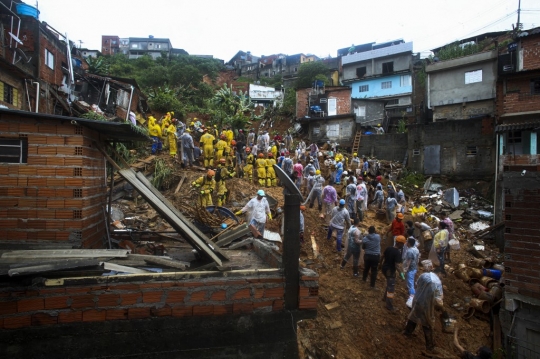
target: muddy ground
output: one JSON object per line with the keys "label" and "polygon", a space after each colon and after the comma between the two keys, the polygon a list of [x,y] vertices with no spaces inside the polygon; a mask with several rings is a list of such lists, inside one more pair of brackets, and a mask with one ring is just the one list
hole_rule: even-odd
{"label": "muddy ground", "polygon": [[[301,358],[348,358],[352,359],[367,358],[420,358],[426,346],[421,328],[416,328],[416,335],[412,338],[406,338],[402,333],[409,311],[405,304],[408,294],[405,281],[397,278],[396,291],[394,302],[397,312],[392,313],[387,310],[382,299],[385,286],[385,277],[379,272],[376,284],[377,290],[370,290],[368,284],[353,276],[350,263],[344,270],[340,270],[341,254],[335,253],[335,241],[326,239],[326,233],[316,207],[305,212],[305,240],[301,248],[301,265],[315,270],[320,276],[318,314],[316,319],[300,322],[298,328],[298,341]],[[466,320],[461,317],[467,312],[467,301],[472,296],[470,286],[449,273],[447,277],[440,276],[444,287],[444,310],[456,318],[460,329],[459,338],[461,345],[465,348],[472,351],[483,345],[491,346],[492,342],[488,317],[481,319],[474,317]],[[162,192],[179,207],[195,205],[196,193],[190,190],[190,183],[205,172],[201,170],[183,170],[176,165],[175,178],[171,187]],[[235,178],[228,181],[231,196],[227,206],[234,211],[240,208],[253,196],[259,188],[258,184]],[[442,333],[442,324],[437,320],[435,324],[434,337],[436,346],[440,348],[445,358],[457,358],[459,353],[453,343],[453,334]],[[365,232],[370,225],[375,226],[379,234],[387,229],[386,223],[375,218],[375,210],[369,210],[362,225]],[[462,250],[452,252],[452,266],[467,262],[472,256],[464,250],[468,241],[462,241]],[[282,187],[264,188],[273,197],[278,200],[278,206],[283,206]],[[279,231],[279,216],[267,224],[267,230]],[[315,238],[320,255],[315,259],[312,248],[311,235]],[[186,179],[178,192],[174,193],[178,180],[185,175]],[[337,308],[328,311],[325,305],[337,302]],[[166,224],[162,222],[159,229],[166,229]],[[422,273],[421,267],[417,275]],[[405,220],[411,219],[406,215]]]}

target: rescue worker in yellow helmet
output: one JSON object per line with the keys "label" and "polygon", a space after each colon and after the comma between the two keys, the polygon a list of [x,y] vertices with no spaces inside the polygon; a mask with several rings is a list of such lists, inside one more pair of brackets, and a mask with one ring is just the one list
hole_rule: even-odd
{"label": "rescue worker in yellow helmet", "polygon": [[272,151],[268,153],[268,159],[267,157],[266,162],[267,168],[266,166],[267,185],[268,187],[277,186],[277,183],[275,171],[273,167],[274,164],[276,164]]}
{"label": "rescue worker in yellow helmet", "polygon": [[266,175],[267,177],[266,170],[266,165],[267,167],[266,161],[264,158],[264,154],[259,152],[258,157],[259,157],[256,161],[256,162],[258,181],[261,186],[265,186],[266,184]]}
{"label": "rescue worker in yellow helmet", "polygon": [[160,125],[156,123],[156,119],[152,116],[149,116],[148,126],[149,134],[151,137],[153,141],[151,150],[152,154],[156,154],[157,151],[161,151],[162,149],[162,144],[161,140],[162,134]]}
{"label": "rescue worker in yellow helmet", "polygon": [[215,140],[214,136],[208,133],[208,132],[205,128],[204,132],[199,141],[203,148],[203,150],[204,164],[206,168],[212,167],[214,163],[214,159],[213,157],[214,153],[214,149],[213,145]]}
{"label": "rescue worker in yellow helmet", "polygon": [[169,151],[172,158],[176,157],[177,149],[177,138],[176,131],[177,131],[176,127],[177,119],[173,118],[169,126],[166,131],[167,131],[167,135],[169,146]]}
{"label": "rescue worker in yellow helmet", "polygon": [[359,168],[360,170],[360,159],[357,154],[358,153],[354,152],[351,161],[351,168],[353,172],[353,175],[358,176],[360,173]]}
{"label": "rescue worker in yellow helmet", "polygon": [[229,171],[226,166],[226,158],[220,158],[218,167],[216,173],[215,179],[217,184],[217,205],[222,207],[225,203],[229,193],[226,185],[225,181],[234,176],[234,174]]}
{"label": "rescue worker in yellow helmet", "polygon": [[213,125],[213,135],[217,138],[221,137],[219,136],[219,132],[217,128],[217,125]]}
{"label": "rescue worker in yellow helmet", "polygon": [[225,140],[226,136],[222,134],[219,138],[220,138],[217,142],[215,146],[216,154],[216,160],[218,160],[222,158],[224,158],[224,150],[226,149],[227,145],[226,141]]}
{"label": "rescue worker in yellow helmet", "polygon": [[202,176],[192,183],[192,187],[196,188],[199,192],[199,204],[204,207],[213,205],[212,198],[212,194],[216,186],[216,182],[214,178],[215,174],[214,170],[208,170],[206,175]]}
{"label": "rescue worker in yellow helmet", "polygon": [[162,118],[161,126],[161,130],[163,138],[163,149],[167,149],[169,145],[168,141],[167,130],[171,123],[171,117],[170,112],[166,112],[168,113]]}
{"label": "rescue worker in yellow helmet", "polygon": [[255,157],[252,152],[251,154],[251,148],[247,146],[245,150],[247,155],[246,160],[246,167],[245,165],[243,169],[244,173],[244,176],[247,176],[250,182],[253,180],[253,167],[255,163]]}

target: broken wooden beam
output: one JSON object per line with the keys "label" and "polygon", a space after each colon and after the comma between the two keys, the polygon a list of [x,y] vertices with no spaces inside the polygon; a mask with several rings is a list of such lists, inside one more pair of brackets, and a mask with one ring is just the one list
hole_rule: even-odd
{"label": "broken wooden beam", "polygon": [[316,242],[315,238],[312,234],[311,236],[311,239],[312,247],[314,258],[318,258],[319,255],[318,246]]}
{"label": "broken wooden beam", "polygon": [[180,179],[179,183],[174,192],[174,194],[178,193],[186,177],[185,175]]}
{"label": "broken wooden beam", "polygon": [[231,245],[227,248],[231,250],[239,248],[250,244],[253,243],[253,238],[248,238],[246,239],[241,241],[237,243]]}
{"label": "broken wooden beam", "polygon": [[231,243],[233,241],[249,233],[250,231],[247,225],[248,224],[243,224],[223,235],[218,237],[218,241],[214,243],[219,247],[221,247]]}
{"label": "broken wooden beam", "polygon": [[187,269],[186,265],[180,262],[174,261],[176,260],[163,259],[159,257],[154,257],[150,258],[145,258],[144,260],[146,263],[158,265],[176,269],[185,270]]}
{"label": "broken wooden beam", "polygon": [[146,274],[151,273],[151,271],[125,266],[107,262],[101,262],[100,265],[102,265],[104,269],[119,272],[135,274]]}

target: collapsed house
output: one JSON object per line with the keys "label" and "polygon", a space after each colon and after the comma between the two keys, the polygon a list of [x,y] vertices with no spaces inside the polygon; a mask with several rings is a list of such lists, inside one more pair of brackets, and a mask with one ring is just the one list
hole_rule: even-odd
{"label": "collapsed house", "polygon": [[[131,124],[99,121],[4,109],[0,111],[0,296],[0,341],[11,344],[0,347],[2,356],[33,357],[54,357],[56,353],[67,353],[79,357],[130,355],[146,356],[175,352],[183,357],[214,358],[224,350],[234,356],[247,352],[246,357],[260,357],[264,352],[279,357],[293,357],[297,351],[295,324],[300,319],[315,316],[318,297],[318,278],[317,273],[298,267],[299,246],[297,222],[285,235],[297,240],[287,241],[296,248],[283,250],[283,256],[265,243],[254,240],[248,256],[250,268],[236,269],[233,248],[219,248],[226,241],[214,242],[204,235],[156,190],[142,174],[117,164],[108,154],[107,146],[115,142],[149,140]],[[107,182],[108,163],[112,168],[110,179],[116,169],[137,191],[182,237],[199,256],[194,257],[190,249],[191,262],[186,265],[162,256],[137,255],[129,250],[113,249],[108,235],[109,223],[107,187],[114,188],[114,182]],[[152,264],[133,268],[146,260]],[[125,338],[121,346],[116,338],[120,335]]]}

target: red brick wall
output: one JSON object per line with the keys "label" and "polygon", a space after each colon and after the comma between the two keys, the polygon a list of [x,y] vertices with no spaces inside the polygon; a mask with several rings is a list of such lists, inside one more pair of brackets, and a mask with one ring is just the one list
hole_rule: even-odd
{"label": "red brick wall", "polygon": [[529,37],[522,38],[521,43],[521,47],[523,50],[523,70],[531,70],[540,69],[540,35],[527,36]]}
{"label": "red brick wall", "polygon": [[[155,275],[139,275],[65,279],[64,284],[57,285],[53,280],[42,287],[34,287],[4,288],[0,289],[0,328],[9,329],[66,323],[140,319],[156,317],[214,316],[284,310],[284,278],[279,270],[267,270],[250,273],[238,273],[230,272],[226,275],[210,273],[171,273]],[[303,275],[300,289],[300,309],[315,310],[317,306],[318,290],[318,277]]]}
{"label": "red brick wall", "polygon": [[[504,256],[505,273],[504,275],[506,291],[540,299],[540,228],[539,223],[540,215],[537,209],[540,198],[540,188],[537,174],[540,170],[540,155],[523,155],[513,156],[501,156],[501,161],[503,168],[504,208],[503,217],[505,224],[505,230],[504,237],[505,241]],[[524,169],[528,172],[522,175]]]}
{"label": "red brick wall", "polygon": [[36,241],[67,242],[69,237],[73,232],[83,239],[82,247],[100,248],[105,231],[102,209],[106,198],[105,175],[105,162],[101,153],[92,146],[92,141],[98,139],[98,134],[88,129],[73,125],[68,121],[37,119],[15,115],[3,115],[0,119],[0,136],[16,138],[24,137],[28,138],[28,156],[26,164],[14,164],[0,163],[0,240],[15,241]]}
{"label": "red brick wall", "polygon": [[[326,97],[331,98],[337,98],[337,115],[347,114],[351,114],[351,92],[350,88],[342,88],[334,89],[331,87],[326,87],[325,92]],[[308,115],[308,99],[311,88],[306,88],[297,90],[296,95],[296,117],[301,118]]]}

